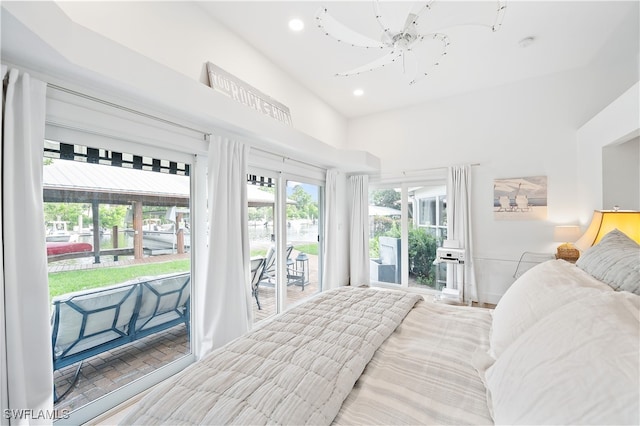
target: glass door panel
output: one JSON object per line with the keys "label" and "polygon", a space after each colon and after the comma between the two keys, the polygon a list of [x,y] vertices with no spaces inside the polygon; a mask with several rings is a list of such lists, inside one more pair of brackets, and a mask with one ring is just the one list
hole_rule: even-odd
{"label": "glass door panel", "polygon": [[176,162],[169,152],[166,158],[153,158],[48,140],[45,144],[46,156],[43,160],[44,212],[47,229],[48,276],[52,318],[52,338],[54,370],[55,410],[73,411],[190,354],[191,234],[190,212],[191,190],[190,165]]}
{"label": "glass door panel", "polygon": [[446,187],[444,183],[440,185],[404,185],[394,188],[372,187],[369,192],[370,254],[370,274],[371,282],[386,283],[432,290],[441,290],[447,274],[441,265],[434,265],[436,250],[446,238]]}
{"label": "glass door panel", "polygon": [[446,202],[445,193],[447,188],[443,185],[435,186],[415,186],[407,189],[409,211],[408,220],[408,235],[409,269],[408,286],[433,290],[440,290],[446,281],[446,269],[444,264],[433,264],[436,257],[436,249],[442,245],[442,241],[446,238]]}
{"label": "glass door panel", "polygon": [[276,178],[254,175],[250,175],[247,184],[248,214],[248,229],[251,263],[252,300],[254,315],[254,323],[269,317],[277,313],[277,302],[276,245],[277,228],[275,218]]}
{"label": "glass door panel", "polygon": [[380,282],[398,284],[402,283],[401,212],[401,188],[392,188],[390,189],[370,189],[369,194],[370,253],[370,278],[372,282]]}
{"label": "glass door panel", "polygon": [[320,274],[321,268],[321,246],[319,240],[321,229],[321,186],[288,180],[286,186],[287,190],[286,201],[286,282],[282,284],[286,287],[286,306],[290,306],[315,294],[321,290]]}

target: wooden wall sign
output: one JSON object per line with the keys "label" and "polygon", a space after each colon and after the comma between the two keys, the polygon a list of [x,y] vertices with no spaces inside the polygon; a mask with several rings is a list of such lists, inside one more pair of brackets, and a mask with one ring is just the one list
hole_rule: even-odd
{"label": "wooden wall sign", "polygon": [[212,63],[207,61],[207,68],[210,87],[219,92],[224,94],[234,100],[255,110],[276,120],[291,126],[292,122],[289,108],[271,98],[250,85]]}

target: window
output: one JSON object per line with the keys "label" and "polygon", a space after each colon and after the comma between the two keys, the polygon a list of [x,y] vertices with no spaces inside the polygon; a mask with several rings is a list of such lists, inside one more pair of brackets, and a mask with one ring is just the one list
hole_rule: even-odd
{"label": "window", "polygon": [[46,140],[43,164],[45,218],[47,222],[47,250],[49,262],[49,283],[52,317],[52,341],[54,348],[54,384],[57,410],[75,410],[191,353],[189,329],[190,324],[191,268],[191,193],[190,164],[184,161],[188,156],[167,152],[165,159],[114,151],[98,146],[89,146]]}
{"label": "window", "polygon": [[369,195],[370,243],[370,274],[372,282],[383,283],[432,290],[440,290],[446,284],[446,271],[443,265],[434,265],[437,247],[441,246],[447,234],[446,205],[446,186],[442,183],[416,185],[404,184],[393,187],[372,184]]}
{"label": "window", "polygon": [[446,197],[443,193],[435,196],[430,196],[422,194],[418,191],[412,195],[415,204],[417,204],[418,214],[416,226],[424,228],[432,235],[442,240],[446,239],[447,226],[446,209]]}

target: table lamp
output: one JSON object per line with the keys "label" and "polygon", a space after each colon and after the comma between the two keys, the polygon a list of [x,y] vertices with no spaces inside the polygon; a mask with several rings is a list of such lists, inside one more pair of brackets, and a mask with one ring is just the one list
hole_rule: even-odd
{"label": "table lamp", "polygon": [[574,262],[580,257],[580,252],[572,243],[579,239],[581,234],[579,226],[556,226],[554,229],[554,241],[564,243],[557,247],[556,258],[565,260],[570,262]]}
{"label": "table lamp", "polygon": [[630,238],[640,244],[640,211],[620,210],[595,210],[590,225],[580,239],[576,241],[575,246],[582,251],[583,251],[596,244],[601,240],[603,236],[615,229],[617,229],[625,234]]}

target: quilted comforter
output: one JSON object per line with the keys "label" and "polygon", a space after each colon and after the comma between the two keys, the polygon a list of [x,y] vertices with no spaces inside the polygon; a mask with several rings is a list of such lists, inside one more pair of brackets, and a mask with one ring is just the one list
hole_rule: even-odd
{"label": "quilted comforter", "polygon": [[323,293],[213,352],[181,373],[158,386],[137,405],[121,423],[130,424],[330,424],[340,409],[341,405],[377,349],[399,325],[407,314],[422,297],[405,292],[344,287]]}

